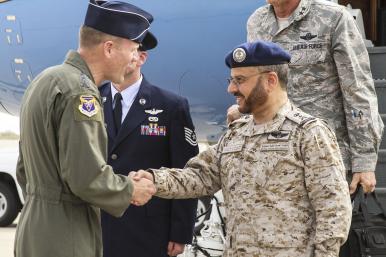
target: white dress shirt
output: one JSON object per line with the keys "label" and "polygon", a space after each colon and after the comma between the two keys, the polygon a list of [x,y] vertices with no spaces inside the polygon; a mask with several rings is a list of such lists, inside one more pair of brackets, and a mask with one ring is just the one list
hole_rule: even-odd
{"label": "white dress shirt", "polygon": [[[141,77],[133,84],[127,87],[127,88],[120,92],[122,96],[122,101],[121,99],[122,107],[122,115],[121,122],[122,124],[133,103],[138,93],[143,78],[141,74]],[[115,88],[112,82],[110,86],[111,87],[111,91],[113,102],[113,110],[115,105],[114,98],[115,94],[119,91]]]}

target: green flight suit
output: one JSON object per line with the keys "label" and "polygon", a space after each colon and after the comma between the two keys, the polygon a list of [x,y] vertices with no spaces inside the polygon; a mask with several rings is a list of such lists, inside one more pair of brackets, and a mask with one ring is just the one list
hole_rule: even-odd
{"label": "green flight suit", "polygon": [[22,101],[21,112],[20,154],[17,169],[17,177],[26,199],[17,228],[15,243],[15,257],[102,257],[102,247],[100,221],[100,208],[115,216],[121,216],[130,203],[133,189],[131,180],[124,176],[114,174],[112,167],[106,164],[107,150],[107,141],[100,95],[89,69],[78,53],[71,51],[62,65],[48,68],[35,78],[26,91]]}

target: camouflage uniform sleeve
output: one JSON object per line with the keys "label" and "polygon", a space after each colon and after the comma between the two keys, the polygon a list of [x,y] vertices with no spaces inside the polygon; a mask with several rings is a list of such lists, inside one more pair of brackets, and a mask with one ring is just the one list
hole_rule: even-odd
{"label": "camouflage uniform sleeve", "polygon": [[324,125],[319,121],[308,124],[301,137],[301,153],[305,167],[305,181],[307,192],[315,213],[316,217],[315,252],[315,257],[337,257],[340,245],[346,240],[351,222],[351,203],[348,188],[348,184],[345,178],[345,172],[339,148],[334,134]]}
{"label": "camouflage uniform sleeve", "polygon": [[[62,101],[60,101],[62,113],[58,122],[59,155],[61,175],[72,193],[94,206],[98,207],[115,216],[121,216],[130,204],[133,188],[132,181],[128,177],[114,174],[112,167],[106,164],[107,148],[107,140],[102,113],[103,111],[96,96],[90,93],[87,95],[75,95],[67,97]],[[84,109],[82,109],[82,99],[86,100]],[[94,106],[88,110],[95,110],[87,112],[89,106]]]}
{"label": "camouflage uniform sleeve", "polygon": [[212,146],[195,157],[189,160],[184,169],[171,169],[163,168],[158,170],[152,169],[154,176],[157,189],[157,196],[170,199],[175,198],[183,199],[188,198],[197,198],[208,195],[212,195],[216,192],[221,189],[221,181],[216,150],[216,146]]}
{"label": "camouflage uniform sleeve", "polygon": [[346,124],[348,131],[352,161],[352,172],[374,171],[377,160],[377,153],[380,144],[383,131],[383,123],[378,111],[378,107],[377,98],[371,74],[368,54],[365,46],[358,29],[351,15],[347,12],[343,11],[337,25],[332,33],[332,42],[333,56],[339,77],[340,85],[342,91],[344,103],[344,108],[346,119]]}

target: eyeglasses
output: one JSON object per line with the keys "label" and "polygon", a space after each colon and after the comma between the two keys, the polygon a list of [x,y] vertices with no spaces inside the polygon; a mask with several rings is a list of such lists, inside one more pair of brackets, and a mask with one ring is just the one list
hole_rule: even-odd
{"label": "eyeglasses", "polygon": [[262,71],[264,72],[259,72],[251,75],[249,76],[240,76],[232,77],[227,78],[227,80],[229,84],[233,84],[237,86],[237,87],[241,87],[239,86],[244,83],[251,78],[255,76],[259,75],[263,73],[268,73],[272,71]]}

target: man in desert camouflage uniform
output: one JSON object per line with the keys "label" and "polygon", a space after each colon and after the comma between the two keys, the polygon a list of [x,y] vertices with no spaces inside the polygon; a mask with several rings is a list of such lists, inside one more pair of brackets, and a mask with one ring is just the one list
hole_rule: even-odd
{"label": "man in desert camouflage uniform", "polygon": [[[383,131],[383,123],[378,112],[377,99],[371,74],[368,54],[362,38],[353,18],[343,7],[331,2],[316,0],[266,0],[269,4],[258,9],[252,14],[247,23],[248,41],[263,40],[275,42],[291,53],[291,58],[288,89],[288,96],[295,105],[304,111],[320,118],[325,119],[336,134],[346,169],[354,174],[350,187],[350,193],[354,192],[358,183],[362,184],[365,192],[374,191],[376,182],[374,171],[376,166],[378,149],[380,144]],[[228,112],[228,116],[234,115],[237,109],[234,105]],[[228,117],[231,121],[236,118]]]}
{"label": "man in desert camouflage uniform", "polygon": [[152,169],[153,175],[144,171],[137,172],[136,178],[144,177],[154,179],[157,189],[156,195],[165,198],[192,198],[215,194],[219,189],[223,191],[227,215],[226,225],[227,233],[225,257],[249,257],[253,256],[266,257],[337,257],[340,246],[346,239],[351,221],[351,206],[344,168],[337,142],[334,134],[324,122],[305,113],[293,106],[288,100],[286,92],[288,65],[290,55],[274,43],[258,41],[241,45],[226,56],[226,65],[231,68],[231,74],[228,92],[235,95],[241,112],[252,114],[233,122],[218,143],[189,161],[181,173],[179,169]]}

